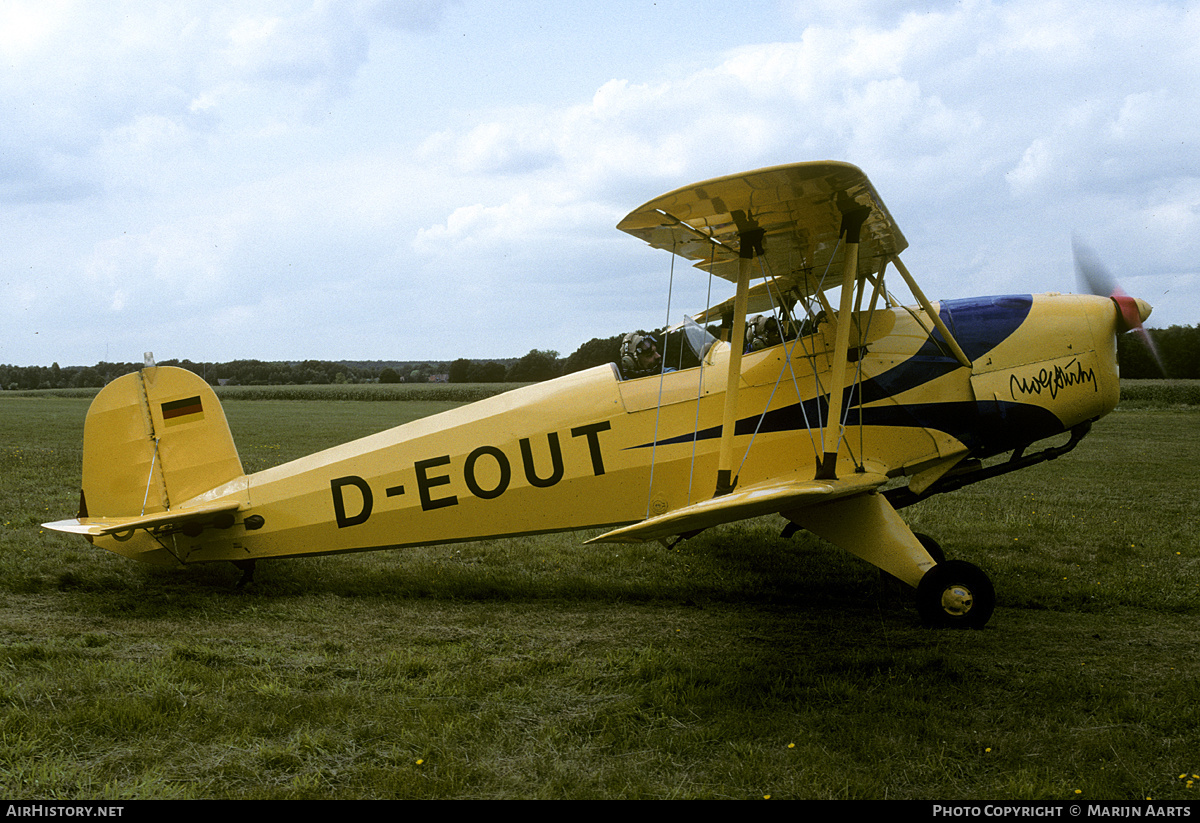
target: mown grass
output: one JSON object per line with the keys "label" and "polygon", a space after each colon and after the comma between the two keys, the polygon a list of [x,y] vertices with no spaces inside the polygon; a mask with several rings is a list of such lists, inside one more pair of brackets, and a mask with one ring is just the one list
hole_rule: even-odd
{"label": "mown grass", "polygon": [[[238,592],[232,566],[155,569],[124,560],[38,525],[76,510],[84,398],[0,396],[0,791],[10,798],[186,798],[687,797],[1195,800],[1188,776],[1200,772],[1199,549],[1196,540],[1200,412],[1168,405],[1114,412],[1074,452],[1053,462],[930,500],[903,511],[915,527],[939,537],[947,551],[986,568],[996,584],[1000,605],[987,630],[961,633],[921,630],[907,597],[883,584],[872,568],[808,536],[783,541],[774,517],[712,530],[675,547],[582,545],[588,534],[568,534],[261,564],[254,587]],[[438,404],[226,399],[225,407],[248,470],[255,470],[440,409]]]}

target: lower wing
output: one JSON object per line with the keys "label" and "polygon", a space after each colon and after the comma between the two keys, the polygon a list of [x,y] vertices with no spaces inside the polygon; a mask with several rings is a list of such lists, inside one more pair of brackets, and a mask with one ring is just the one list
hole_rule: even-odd
{"label": "lower wing", "polygon": [[613,530],[592,539],[589,543],[605,542],[620,543],[653,540],[696,531],[729,522],[772,514],[834,500],[846,496],[870,492],[886,482],[886,476],[875,473],[860,473],[833,480],[777,481],[757,484],[624,527]]}

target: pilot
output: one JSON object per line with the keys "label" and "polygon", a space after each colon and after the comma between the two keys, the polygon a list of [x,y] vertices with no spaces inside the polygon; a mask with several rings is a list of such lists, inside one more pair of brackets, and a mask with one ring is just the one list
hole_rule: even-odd
{"label": "pilot", "polygon": [[779,320],[771,315],[755,315],[747,324],[745,336],[746,340],[745,353],[752,352],[780,344],[784,338]]}
{"label": "pilot", "polygon": [[[621,345],[619,366],[623,378],[630,379],[659,373],[663,371],[661,354],[657,351],[657,342],[652,335],[630,332],[623,337]],[[671,368],[664,371],[673,371]]]}

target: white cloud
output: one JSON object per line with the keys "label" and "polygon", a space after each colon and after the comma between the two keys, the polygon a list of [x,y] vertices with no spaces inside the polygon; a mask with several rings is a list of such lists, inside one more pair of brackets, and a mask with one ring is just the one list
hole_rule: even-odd
{"label": "white cloud", "polygon": [[[709,176],[802,159],[846,159],[865,168],[913,245],[905,256],[931,296],[1070,287],[1069,236],[1077,228],[1118,268],[1173,295],[1154,322],[1196,323],[1197,214],[1200,209],[1200,113],[1200,8],[1195,3],[1109,2],[1082,5],[1038,0],[766,5],[740,11],[757,38],[700,27],[681,37],[679,18],[641,8],[640,25],[668,27],[649,36],[601,8],[532,17],[520,2],[502,16],[478,2],[248,2],[0,4],[0,49],[9,69],[0,76],[0,220],[13,229],[0,264],[0,322],[8,333],[0,360],[83,362],[101,340],[140,354],[147,328],[101,326],[93,312],[45,308],[30,296],[70,294],[82,303],[132,318],[154,300],[186,318],[187,344],[209,346],[214,359],[228,359],[292,345],[297,357],[373,356],[361,347],[388,344],[377,356],[456,358],[460,343],[406,330],[443,305],[493,337],[472,355],[518,355],[534,347],[570,351],[589,338],[663,322],[646,295],[665,285],[666,259],[612,230],[620,215],[659,193]],[[703,284],[689,274],[677,278],[683,301],[703,301]],[[662,55],[628,51],[651,39],[675,45]],[[56,340],[80,347],[76,355],[51,349]]]}
{"label": "white cloud", "polygon": [[1020,162],[1006,177],[1014,195],[1021,196],[1036,192],[1043,183],[1053,174],[1055,166],[1054,153],[1045,139],[1039,138],[1031,143],[1022,156]]}

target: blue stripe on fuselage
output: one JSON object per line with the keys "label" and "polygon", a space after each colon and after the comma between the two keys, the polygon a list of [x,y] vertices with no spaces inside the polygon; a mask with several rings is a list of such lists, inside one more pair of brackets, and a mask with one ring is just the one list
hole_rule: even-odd
{"label": "blue stripe on fuselage", "polygon": [[[1024,322],[1032,307],[1032,295],[1020,295],[949,300],[941,302],[939,315],[969,359],[974,361],[1004,341]],[[862,383],[861,403],[868,403],[907,391],[957,369],[960,365],[950,352],[941,333],[934,329],[932,335],[913,356],[895,367]]]}

